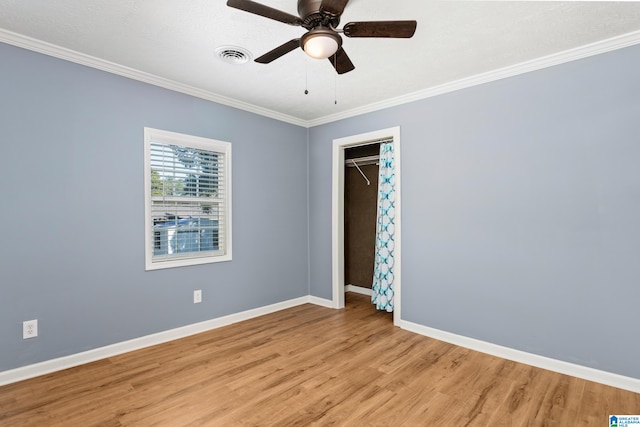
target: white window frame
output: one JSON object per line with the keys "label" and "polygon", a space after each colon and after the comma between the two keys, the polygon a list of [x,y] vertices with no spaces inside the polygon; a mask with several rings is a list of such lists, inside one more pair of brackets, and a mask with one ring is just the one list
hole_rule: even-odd
{"label": "white window frame", "polygon": [[[153,270],[228,261],[232,260],[232,202],[231,143],[211,139],[144,127],[144,169],[145,213],[145,270]],[[223,201],[223,208],[221,212],[222,223],[220,233],[224,236],[222,246],[218,251],[211,253],[196,252],[183,254],[172,257],[154,257],[154,223],[152,210],[151,147],[152,143],[160,143],[221,153],[223,154],[223,165],[222,169],[225,192],[222,197]]]}

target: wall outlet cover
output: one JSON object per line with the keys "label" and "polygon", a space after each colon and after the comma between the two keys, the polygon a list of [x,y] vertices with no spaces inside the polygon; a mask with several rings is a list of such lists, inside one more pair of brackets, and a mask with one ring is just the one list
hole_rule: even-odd
{"label": "wall outlet cover", "polygon": [[35,319],[34,320],[24,321],[23,324],[23,339],[27,339],[37,337],[38,335],[38,321],[39,320]]}

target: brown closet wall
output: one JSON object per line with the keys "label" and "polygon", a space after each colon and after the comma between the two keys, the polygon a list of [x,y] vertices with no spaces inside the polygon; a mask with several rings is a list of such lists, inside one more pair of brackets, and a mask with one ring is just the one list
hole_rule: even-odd
{"label": "brown closet wall", "polygon": [[[345,198],[345,284],[348,284],[370,289],[372,287],[375,251],[376,209],[377,203],[378,174],[379,167],[375,164],[361,165],[360,168],[372,184],[368,185],[356,167],[345,167],[345,186],[344,190]],[[355,158],[379,154],[379,144],[369,146],[359,147],[345,150],[345,158]]]}

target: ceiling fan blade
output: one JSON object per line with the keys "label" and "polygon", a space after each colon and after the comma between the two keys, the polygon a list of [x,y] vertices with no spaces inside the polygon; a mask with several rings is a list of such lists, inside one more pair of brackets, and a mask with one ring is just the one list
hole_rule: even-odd
{"label": "ceiling fan blade", "polygon": [[355,67],[348,56],[344,49],[341,46],[336,53],[332,57],[328,58],[329,60],[336,70],[338,74],[343,74],[351,71],[355,69]]}
{"label": "ceiling fan blade", "polygon": [[376,37],[399,38],[411,38],[415,33],[417,26],[417,21],[371,21],[369,22],[349,22],[344,27],[344,34],[348,37]]}
{"label": "ceiling fan blade", "polygon": [[263,55],[254,61],[260,63],[267,64],[275,60],[297,48],[300,46],[300,39],[293,39]]}
{"label": "ceiling fan blade", "polygon": [[293,15],[287,13],[261,4],[250,0],[227,0],[227,6],[265,17],[288,24],[299,26],[303,23],[302,19],[297,16]]}
{"label": "ceiling fan blade", "polygon": [[321,11],[334,16],[340,16],[343,12],[349,0],[323,0],[320,7]]}

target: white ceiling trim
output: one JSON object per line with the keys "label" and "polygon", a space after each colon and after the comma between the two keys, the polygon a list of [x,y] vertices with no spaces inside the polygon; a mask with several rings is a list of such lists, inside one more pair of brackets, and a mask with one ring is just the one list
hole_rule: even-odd
{"label": "white ceiling trim", "polygon": [[6,30],[0,28],[0,41],[12,45],[93,68],[129,78],[174,91],[257,114],[304,127],[308,127],[307,121],[301,119],[230,98],[141,71],[55,45]]}
{"label": "white ceiling trim", "polygon": [[260,107],[167,79],[148,73],[104,60],[6,30],[0,28],[0,41],[12,45],[132,79],[221,104],[281,121],[308,128],[415,101],[506,78],[627,47],[640,44],[640,30],[630,33],[522,63],[462,79],[456,81],[354,109],[312,120],[305,120]]}
{"label": "white ceiling trim", "polygon": [[441,85],[354,109],[344,112],[308,121],[307,126],[312,127],[383,109],[408,103],[448,93],[462,89],[550,67],[623,48],[640,44],[640,31],[637,31],[569,50],[480,74]]}

